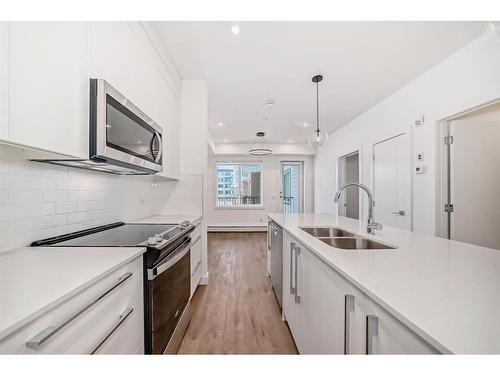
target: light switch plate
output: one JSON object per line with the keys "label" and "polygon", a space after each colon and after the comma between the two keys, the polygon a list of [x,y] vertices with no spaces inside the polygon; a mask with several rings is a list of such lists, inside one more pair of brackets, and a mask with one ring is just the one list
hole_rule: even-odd
{"label": "light switch plate", "polygon": [[415,171],[416,174],[421,174],[425,173],[425,165],[420,165],[422,166],[416,166]]}

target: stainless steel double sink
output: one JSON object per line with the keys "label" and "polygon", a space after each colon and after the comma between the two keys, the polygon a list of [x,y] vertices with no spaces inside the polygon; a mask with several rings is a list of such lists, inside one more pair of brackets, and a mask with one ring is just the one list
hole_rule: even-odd
{"label": "stainless steel double sink", "polygon": [[391,246],[359,236],[353,234],[340,228],[332,227],[300,227],[300,229],[313,236],[332,247],[347,250],[373,250],[392,249],[396,249],[396,247]]}

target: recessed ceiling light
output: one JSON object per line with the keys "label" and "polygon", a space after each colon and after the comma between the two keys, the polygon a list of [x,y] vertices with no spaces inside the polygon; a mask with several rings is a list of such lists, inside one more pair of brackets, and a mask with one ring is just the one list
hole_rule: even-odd
{"label": "recessed ceiling light", "polygon": [[288,141],[288,143],[292,143],[293,142],[290,138]]}
{"label": "recessed ceiling light", "polygon": [[220,121],[217,125],[220,127],[224,126],[225,125],[221,122]]}
{"label": "recessed ceiling light", "polygon": [[274,100],[270,100],[266,102],[266,105],[268,109],[273,109],[275,107],[276,103],[276,101]]}
{"label": "recessed ceiling light", "polygon": [[237,34],[241,31],[240,30],[239,26],[232,26],[231,30],[233,34]]}
{"label": "recessed ceiling light", "polygon": [[228,139],[224,139],[224,143],[228,143]]}
{"label": "recessed ceiling light", "polygon": [[140,141],[137,141],[137,144],[142,144],[142,141],[138,140]]}

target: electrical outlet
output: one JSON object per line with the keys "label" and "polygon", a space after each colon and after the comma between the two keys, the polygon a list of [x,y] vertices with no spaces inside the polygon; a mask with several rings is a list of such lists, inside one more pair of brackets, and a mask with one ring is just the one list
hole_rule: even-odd
{"label": "electrical outlet", "polygon": [[423,153],[419,153],[417,156],[417,161],[423,161],[424,155]]}

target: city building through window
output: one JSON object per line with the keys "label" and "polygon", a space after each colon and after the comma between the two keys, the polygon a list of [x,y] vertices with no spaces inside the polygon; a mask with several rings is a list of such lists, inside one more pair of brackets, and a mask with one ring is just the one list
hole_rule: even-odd
{"label": "city building through window", "polygon": [[262,185],[261,181],[262,169],[262,164],[256,163],[217,163],[217,186],[216,207],[223,207],[261,206],[262,202]]}

